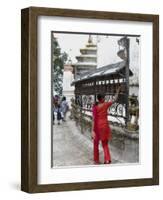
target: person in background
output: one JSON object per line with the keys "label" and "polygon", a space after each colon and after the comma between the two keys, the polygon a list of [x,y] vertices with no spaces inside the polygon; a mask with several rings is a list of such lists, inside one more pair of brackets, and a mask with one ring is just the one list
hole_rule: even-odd
{"label": "person in background", "polygon": [[90,96],[88,97],[87,108],[90,109],[91,108],[93,103],[92,100],[92,96]]}
{"label": "person in background", "polygon": [[61,110],[61,106],[62,105],[58,104],[56,112],[57,113],[57,117],[58,125],[60,125],[60,120],[62,119]]}
{"label": "person in background", "polygon": [[53,99],[53,124],[55,124],[55,120],[57,117],[58,125],[60,125],[61,115],[61,108],[59,100],[59,96],[57,95],[55,95]]}
{"label": "person in background", "polygon": [[66,97],[63,97],[62,100],[61,105],[62,119],[65,123],[66,120],[66,116],[67,112],[69,109],[68,102],[66,101]]}
{"label": "person in background", "polygon": [[95,164],[99,164],[99,142],[101,141],[104,153],[104,164],[108,164],[111,163],[111,157],[108,144],[108,141],[111,140],[111,130],[108,121],[108,109],[111,105],[117,101],[120,90],[120,87],[119,87],[116,92],[116,93],[115,97],[113,101],[105,102],[105,96],[102,94],[98,94],[97,96],[98,102],[96,102],[93,106],[93,115],[92,130],[93,146],[94,158],[94,162]]}

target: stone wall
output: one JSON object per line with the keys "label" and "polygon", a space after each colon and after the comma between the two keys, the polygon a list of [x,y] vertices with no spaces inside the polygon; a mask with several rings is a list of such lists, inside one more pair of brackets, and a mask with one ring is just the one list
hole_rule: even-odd
{"label": "stone wall", "polygon": [[110,142],[111,150],[112,152],[113,150],[115,159],[121,161],[119,162],[131,163],[135,163],[139,162],[139,133],[134,131],[133,132],[117,127],[111,127],[112,129],[112,139]]}

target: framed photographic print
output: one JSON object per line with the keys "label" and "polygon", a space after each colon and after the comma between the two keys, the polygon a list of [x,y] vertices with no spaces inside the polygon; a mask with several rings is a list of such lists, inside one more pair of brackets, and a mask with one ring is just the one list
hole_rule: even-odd
{"label": "framed photographic print", "polygon": [[158,185],[159,181],[159,19],[159,15],[110,12],[48,8],[30,7],[21,10],[21,47],[22,51],[21,58],[21,95],[22,100],[21,109],[22,113],[21,132],[21,190],[31,193],[91,189],[98,189],[120,187]]}

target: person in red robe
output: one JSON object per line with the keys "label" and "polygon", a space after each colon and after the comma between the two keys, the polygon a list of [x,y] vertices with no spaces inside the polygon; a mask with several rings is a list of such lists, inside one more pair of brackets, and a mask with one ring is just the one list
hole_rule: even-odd
{"label": "person in red robe", "polygon": [[92,132],[93,144],[94,158],[94,162],[95,164],[99,164],[99,142],[101,141],[104,153],[104,164],[108,164],[111,163],[111,157],[109,149],[108,142],[111,138],[111,131],[108,120],[108,113],[107,111],[110,106],[117,101],[120,90],[120,86],[117,90],[115,97],[113,101],[105,102],[105,96],[102,94],[98,94],[97,96],[98,102],[94,104],[93,109],[93,115]]}

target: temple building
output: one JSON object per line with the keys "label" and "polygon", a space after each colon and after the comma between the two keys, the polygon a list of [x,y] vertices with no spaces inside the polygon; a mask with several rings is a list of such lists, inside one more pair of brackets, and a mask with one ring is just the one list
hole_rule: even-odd
{"label": "temple building", "polygon": [[64,65],[63,80],[63,96],[65,96],[70,106],[71,104],[71,100],[74,96],[74,86],[71,86],[71,83],[75,80],[73,79],[78,79],[81,75],[90,70],[93,70],[97,68],[97,45],[93,43],[93,41],[91,35],[89,35],[88,41],[84,48],[80,49],[80,51],[81,55],[77,56],[76,55],[77,62],[74,64],[73,65],[70,61],[72,60],[69,60],[67,64]]}
{"label": "temple building", "polygon": [[88,70],[93,70],[97,68],[97,45],[93,43],[93,40],[91,35],[89,35],[88,41],[84,48],[81,48],[80,51],[81,55],[77,56],[76,55],[77,62],[73,64],[74,70],[74,78],[77,79],[84,73],[90,71]]}

